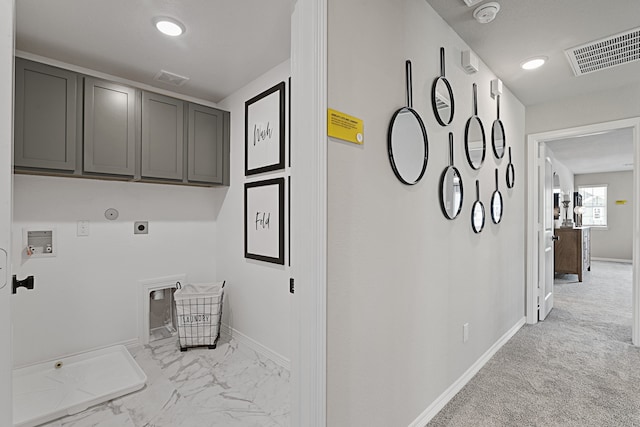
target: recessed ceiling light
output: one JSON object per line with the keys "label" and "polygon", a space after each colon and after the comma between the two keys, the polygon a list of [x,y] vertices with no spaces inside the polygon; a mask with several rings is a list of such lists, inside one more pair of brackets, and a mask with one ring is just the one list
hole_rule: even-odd
{"label": "recessed ceiling light", "polygon": [[158,17],[154,19],[154,24],[157,29],[164,34],[171,36],[179,36],[185,32],[185,28],[183,24],[176,20],[172,18],[166,17]]}
{"label": "recessed ceiling light", "polygon": [[545,63],[548,58],[546,57],[536,57],[527,60],[521,64],[521,68],[525,70],[532,70],[540,67],[545,64]]}

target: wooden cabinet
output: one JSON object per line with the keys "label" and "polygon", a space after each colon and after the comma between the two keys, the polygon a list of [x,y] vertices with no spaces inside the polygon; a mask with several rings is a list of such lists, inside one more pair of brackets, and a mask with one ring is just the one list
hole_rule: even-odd
{"label": "wooden cabinet", "polygon": [[113,83],[91,78],[85,78],[84,91],[84,165],[83,170],[87,172],[133,176],[135,172],[135,89]]}
{"label": "wooden cabinet", "polygon": [[228,185],[229,165],[229,146],[228,141],[229,113],[219,110],[195,104],[189,104],[188,117],[188,181],[224,184]]}
{"label": "wooden cabinet", "polygon": [[78,75],[69,71],[22,59],[16,57],[15,74],[15,108],[14,163],[17,167],[40,168],[64,171],[73,171],[76,166],[76,128],[77,112],[76,107],[77,85]]}
{"label": "wooden cabinet", "polygon": [[183,176],[184,126],[183,101],[165,96],[148,92],[142,92],[142,177],[182,180]]}
{"label": "wooden cabinet", "polygon": [[559,239],[555,242],[554,253],[554,264],[556,273],[573,274],[577,274],[580,282],[583,280],[583,275],[586,271],[590,271],[590,262],[591,258],[590,249],[590,227],[578,227],[576,228],[559,228],[555,229],[555,234]]}

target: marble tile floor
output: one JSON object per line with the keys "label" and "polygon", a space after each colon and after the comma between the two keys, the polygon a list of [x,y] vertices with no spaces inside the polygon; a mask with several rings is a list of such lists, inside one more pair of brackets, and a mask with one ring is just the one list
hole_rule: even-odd
{"label": "marble tile floor", "polygon": [[216,349],[194,348],[180,353],[177,343],[177,335],[129,350],[148,377],[147,385],[141,390],[94,407],[78,414],[59,419],[44,425],[50,427],[286,427],[289,423],[290,401],[289,372],[266,358],[248,349],[239,349],[236,341],[222,336]]}

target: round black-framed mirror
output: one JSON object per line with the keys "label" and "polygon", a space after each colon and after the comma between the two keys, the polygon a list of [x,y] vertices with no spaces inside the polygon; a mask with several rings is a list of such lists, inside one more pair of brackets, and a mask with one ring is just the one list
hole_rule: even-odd
{"label": "round black-framed mirror", "polygon": [[478,116],[477,107],[477,87],[476,83],[473,83],[473,115],[467,120],[465,128],[465,148],[467,159],[471,167],[476,170],[480,169],[485,159],[486,153],[486,142],[484,128],[482,122]]}
{"label": "round black-framed mirror", "polygon": [[461,212],[463,201],[463,183],[459,170],[454,166],[453,153],[453,134],[449,132],[449,165],[444,170],[441,176],[440,183],[440,202],[442,211],[446,218],[452,220],[456,218]]}
{"label": "round black-framed mirror", "polygon": [[440,47],[440,76],[435,79],[432,85],[431,100],[434,113],[436,119],[440,125],[445,126],[450,125],[454,117],[455,107],[454,94],[451,86],[445,75],[445,51],[444,47]]}
{"label": "round black-framed mirror", "polygon": [[506,184],[509,189],[513,188],[515,184],[515,170],[514,166],[512,162],[511,147],[508,148],[509,154],[509,162],[507,166],[506,173]]}
{"label": "round black-framed mirror", "polygon": [[475,233],[479,233],[483,230],[485,223],[485,209],[483,204],[480,199],[479,181],[476,179],[476,200],[472,206],[471,215],[471,221],[472,229]]}
{"label": "round black-framed mirror", "polygon": [[397,178],[404,184],[413,185],[421,180],[427,168],[428,156],[428,139],[425,125],[420,116],[412,107],[412,77],[411,60],[406,60],[406,79],[407,107],[403,107],[397,110],[392,117],[388,131],[388,154],[392,168]]}
{"label": "round black-framed mirror", "polygon": [[499,179],[498,178],[498,167],[495,170],[495,178],[496,188],[492,195],[491,199],[491,203],[490,207],[492,220],[495,224],[499,224],[503,216],[503,209],[504,205],[503,198],[498,186]]}
{"label": "round black-framed mirror", "polygon": [[503,123],[500,118],[500,95],[497,95],[497,116],[496,120],[492,123],[492,145],[494,154],[498,160],[504,157],[506,144],[506,137],[504,129]]}

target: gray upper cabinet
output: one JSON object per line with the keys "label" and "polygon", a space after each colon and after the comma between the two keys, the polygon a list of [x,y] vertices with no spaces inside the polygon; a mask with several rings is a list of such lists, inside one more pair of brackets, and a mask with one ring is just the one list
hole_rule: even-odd
{"label": "gray upper cabinet", "polygon": [[143,92],[142,103],[142,177],[181,180],[183,179],[184,123],[184,101],[153,93]]}
{"label": "gray upper cabinet", "polygon": [[228,185],[228,171],[229,167],[228,142],[229,113],[227,112],[194,104],[189,104],[188,119],[188,180],[193,181]]}
{"label": "gray upper cabinet", "polygon": [[15,58],[14,166],[17,172],[24,173],[155,182],[159,181],[190,185],[229,185],[230,167],[230,112],[204,106],[20,58]]}
{"label": "gray upper cabinet", "polygon": [[77,75],[72,72],[38,63],[16,58],[15,81],[15,124],[14,147],[14,164],[18,167],[42,168],[66,171],[74,171],[76,161],[76,117]]}
{"label": "gray upper cabinet", "polygon": [[85,78],[84,107],[84,172],[134,176],[135,171],[135,90],[129,87],[91,78]]}

